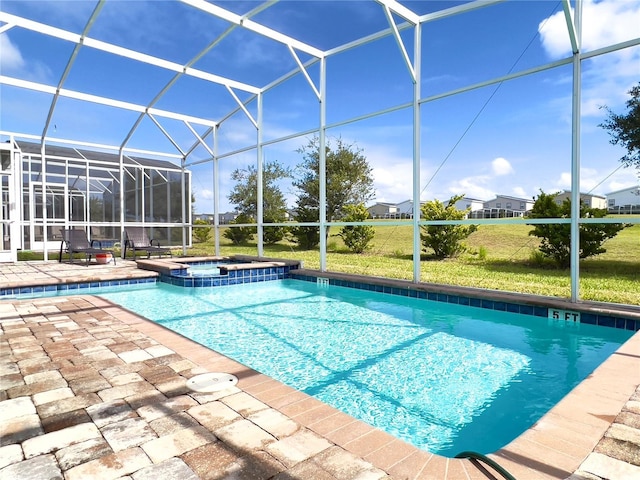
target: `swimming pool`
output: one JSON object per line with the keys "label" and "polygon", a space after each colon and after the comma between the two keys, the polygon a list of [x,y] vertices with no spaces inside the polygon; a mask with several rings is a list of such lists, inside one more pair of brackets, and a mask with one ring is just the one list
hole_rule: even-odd
{"label": "swimming pool", "polygon": [[426,450],[450,457],[465,449],[487,453],[495,451],[527,429],[635,332],[560,322],[537,317],[332,286],[328,288],[297,280],[283,280],[244,286],[232,286],[216,289],[187,289],[163,284],[131,292],[117,291],[101,295],[117,303],[274,378]]}

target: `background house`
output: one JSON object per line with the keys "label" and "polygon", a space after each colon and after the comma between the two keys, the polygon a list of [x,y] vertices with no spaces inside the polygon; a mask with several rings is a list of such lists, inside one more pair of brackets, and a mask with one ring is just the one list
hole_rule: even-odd
{"label": "background house", "polygon": [[[580,199],[581,203],[587,206],[587,207],[601,209],[607,208],[607,199],[603,196],[585,193],[580,192]],[[556,203],[561,204],[563,203],[565,199],[571,199],[571,191],[567,190],[563,190],[565,191],[558,193],[555,199]]]}
{"label": "background house", "polygon": [[634,213],[640,213],[640,186],[634,186],[612,192],[606,194],[607,207],[610,213],[625,213],[629,214]]}
{"label": "background house", "polygon": [[[236,211],[230,211],[230,212],[219,213],[219,221],[220,225],[224,225],[232,223],[238,217],[239,213]],[[212,225],[215,223],[215,215],[211,213],[199,213],[193,215],[194,220],[202,220],[206,221]],[[289,215],[288,212],[285,216],[288,221]]]}
{"label": "background house", "polygon": [[393,203],[382,202],[378,202],[373,205],[367,208],[368,211],[372,218],[395,218],[398,213],[398,206]]}
{"label": "background house", "polygon": [[527,212],[533,208],[534,200],[530,199],[503,195],[499,195],[493,199],[483,203],[483,208],[471,212],[469,218],[494,218],[517,217],[521,217],[525,216]]}
{"label": "background house", "polygon": [[[397,218],[413,218],[413,201],[410,199],[404,201],[397,204],[399,217]],[[425,202],[421,200],[420,205],[422,206]]]}
{"label": "background house", "polygon": [[198,213],[197,213],[193,215],[193,219],[194,221],[198,220],[205,221],[211,224],[215,223],[214,222],[214,214]]}
{"label": "background house", "polygon": [[484,208],[484,200],[476,199],[466,196],[456,202],[455,203],[455,207],[459,210],[465,210],[469,209],[472,212]]}

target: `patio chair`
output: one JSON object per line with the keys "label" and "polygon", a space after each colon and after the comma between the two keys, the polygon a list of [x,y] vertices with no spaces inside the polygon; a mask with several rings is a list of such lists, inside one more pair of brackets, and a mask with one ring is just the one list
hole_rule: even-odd
{"label": "patio chair", "polygon": [[[116,263],[115,256],[112,250],[108,250],[102,249],[100,241],[96,240],[89,241],[84,230],[76,229],[62,229],[62,240],[59,255],[59,262],[62,262],[62,256],[63,250],[69,254],[71,263],[73,263],[74,257],[73,257],[75,253],[84,254],[86,263],[87,267],[91,260],[92,256],[103,255],[110,254],[113,260],[114,264]],[[96,249],[94,245],[98,245]]]}
{"label": "patio chair", "polygon": [[160,257],[164,254],[173,255],[169,248],[161,246],[159,241],[155,239],[149,239],[145,229],[142,227],[126,227],[125,229],[126,239],[124,249],[124,255],[126,259],[126,252],[127,248],[131,248],[133,252],[133,258],[136,259],[136,251],[142,251],[147,253],[147,258],[150,258],[151,254],[156,254]]}

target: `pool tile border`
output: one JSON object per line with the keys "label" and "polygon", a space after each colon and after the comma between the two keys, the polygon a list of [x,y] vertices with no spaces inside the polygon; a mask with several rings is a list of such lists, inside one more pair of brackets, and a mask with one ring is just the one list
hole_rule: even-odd
{"label": "pool tile border", "polygon": [[[454,294],[430,291],[418,288],[412,288],[408,286],[401,287],[376,283],[375,284],[348,279],[335,278],[330,274],[311,274],[304,272],[292,271],[289,278],[315,283],[321,278],[327,278],[329,285],[371,291],[379,293],[467,306],[492,310],[523,314],[538,317],[548,318],[550,307],[488,298],[481,298],[463,295],[459,293]],[[572,304],[564,307],[581,313],[581,323],[633,331],[640,331],[640,312],[629,312],[628,316],[621,311],[616,314],[610,312],[602,313],[593,312],[581,305]],[[443,289],[447,286],[438,285]],[[486,295],[491,292],[482,292]]]}
{"label": "pool tile border", "polygon": [[[226,275],[222,274],[218,276],[204,277],[186,277],[179,274],[169,275],[165,273],[160,273],[160,281],[178,286],[187,287],[213,287],[234,285],[278,280],[288,278],[292,267],[285,264],[285,266],[275,266],[236,270],[229,270]],[[206,264],[203,261],[199,264]],[[182,269],[177,272],[183,272]]]}
{"label": "pool tile border", "polygon": [[115,279],[101,281],[79,282],[60,283],[36,286],[22,286],[16,287],[0,288],[0,299],[19,299],[27,297],[32,297],[45,296],[52,293],[67,293],[71,294],[78,293],[89,293],[95,289],[116,286],[125,286],[147,284],[154,284],[158,281],[156,277],[147,277],[143,278]]}

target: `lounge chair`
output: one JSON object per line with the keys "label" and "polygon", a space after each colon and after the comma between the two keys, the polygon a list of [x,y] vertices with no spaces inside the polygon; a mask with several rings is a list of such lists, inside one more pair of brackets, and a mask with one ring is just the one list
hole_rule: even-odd
{"label": "lounge chair", "polygon": [[124,255],[126,259],[126,252],[127,248],[131,248],[133,252],[133,258],[136,259],[136,250],[146,252],[147,254],[147,258],[150,258],[151,254],[158,254],[160,258],[164,254],[172,255],[171,251],[169,248],[161,246],[159,241],[155,239],[149,239],[145,229],[142,227],[126,227],[125,229],[126,239],[124,249]]}
{"label": "lounge chair", "polygon": [[[86,263],[87,267],[88,266],[93,255],[94,256],[105,254],[110,254],[115,265],[115,256],[112,250],[108,250],[102,249],[100,241],[96,240],[89,241],[84,230],[76,229],[64,229],[62,232],[62,239],[59,255],[59,262],[62,262],[62,256],[63,250],[70,255],[70,260],[73,264],[73,255],[77,253],[84,254]],[[96,249],[94,245],[98,245]]]}

